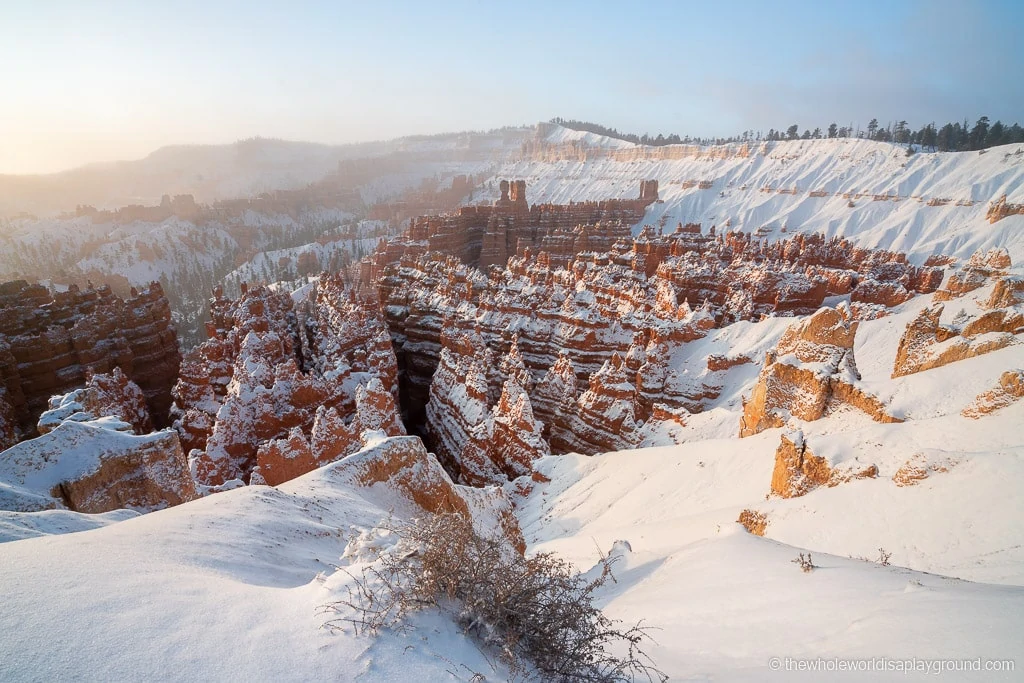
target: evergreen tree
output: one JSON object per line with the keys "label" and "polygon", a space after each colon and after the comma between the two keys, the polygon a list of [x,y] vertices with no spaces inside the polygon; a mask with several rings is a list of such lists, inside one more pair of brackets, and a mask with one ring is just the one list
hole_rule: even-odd
{"label": "evergreen tree", "polygon": [[828,130],[828,138],[836,138],[838,135],[838,129],[837,124],[833,122],[829,125]]}
{"label": "evergreen tree", "polygon": [[998,146],[999,145],[1004,144],[1009,141],[1004,141],[1005,134],[1005,130],[1002,122],[998,120],[989,128],[985,142],[986,147]]}
{"label": "evergreen tree", "polygon": [[989,130],[989,120],[987,116],[983,116],[979,118],[974,127],[970,132],[969,141],[971,150],[976,150],[984,148],[987,138]]}

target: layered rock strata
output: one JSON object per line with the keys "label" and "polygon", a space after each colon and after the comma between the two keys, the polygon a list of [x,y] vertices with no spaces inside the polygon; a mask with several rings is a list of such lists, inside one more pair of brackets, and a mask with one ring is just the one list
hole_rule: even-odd
{"label": "layered rock strata", "polygon": [[41,413],[47,409],[49,397],[83,387],[90,373],[111,373],[116,367],[142,390],[150,416],[157,427],[166,426],[172,401],[171,394],[181,359],[168,301],[157,282],[123,300],[105,286],[84,290],[74,286],[63,292],[50,292],[46,287],[15,281],[0,285],[0,376],[8,417],[4,424],[14,424],[16,436],[31,436]]}

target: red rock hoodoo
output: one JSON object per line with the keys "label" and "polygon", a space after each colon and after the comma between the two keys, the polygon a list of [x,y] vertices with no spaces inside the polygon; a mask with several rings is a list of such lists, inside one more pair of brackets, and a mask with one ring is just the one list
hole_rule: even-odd
{"label": "red rock hoodoo", "polygon": [[178,384],[174,387],[176,427],[187,450],[195,481],[204,486],[219,487],[233,480],[247,481],[259,465],[257,480],[274,484],[292,478],[330,460],[358,450],[364,430],[379,431],[389,435],[405,433],[395,407],[397,368],[388,332],[377,311],[358,302],[339,276],[323,276],[310,290],[307,298],[296,304],[290,295],[276,293],[265,287],[246,287],[238,300],[225,299],[218,290],[211,302],[210,338],[186,356]]}

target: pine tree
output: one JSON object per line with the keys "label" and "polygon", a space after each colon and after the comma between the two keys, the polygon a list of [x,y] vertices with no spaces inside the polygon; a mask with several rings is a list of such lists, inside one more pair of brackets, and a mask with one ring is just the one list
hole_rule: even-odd
{"label": "pine tree", "polygon": [[867,129],[867,134],[868,138],[873,140],[877,139],[878,127],[878,120],[874,117],[869,123]]}

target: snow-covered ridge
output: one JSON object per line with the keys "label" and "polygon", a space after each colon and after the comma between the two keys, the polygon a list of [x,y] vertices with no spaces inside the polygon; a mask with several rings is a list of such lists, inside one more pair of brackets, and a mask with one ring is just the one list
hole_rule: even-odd
{"label": "snow-covered ridge", "polygon": [[[937,251],[966,258],[977,250],[1005,246],[1016,262],[1024,259],[1024,217],[1012,216],[991,225],[984,219],[990,203],[1005,194],[1010,203],[1024,202],[1024,144],[1012,144],[978,152],[907,154],[900,145],[850,138],[725,145],[716,148],[685,145],[649,147],[554,126],[516,161],[500,165],[493,178],[526,179],[529,202],[563,202],[634,196],[641,180],[658,179],[660,201],[649,209],[644,222],[673,228],[677,222],[696,222],[777,237],[781,231],[817,232],[848,237],[862,246],[905,251],[918,263]],[[572,145],[573,154],[560,158],[550,150]]]}

